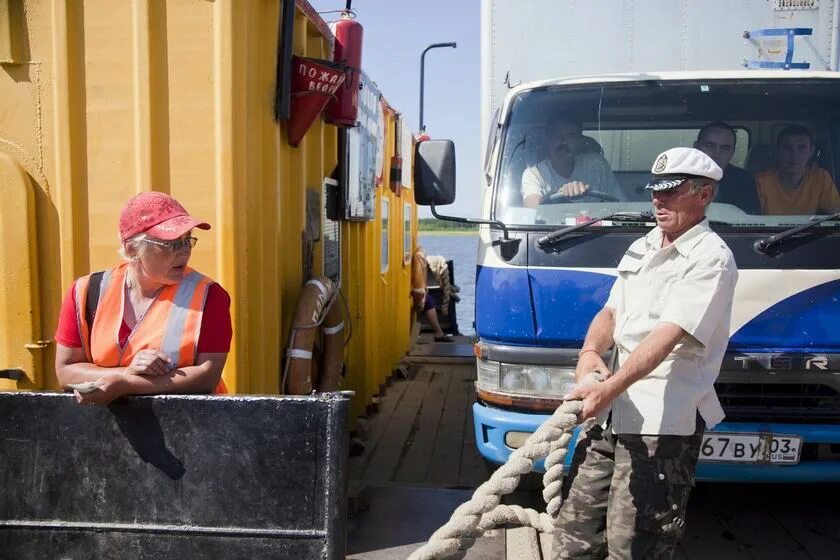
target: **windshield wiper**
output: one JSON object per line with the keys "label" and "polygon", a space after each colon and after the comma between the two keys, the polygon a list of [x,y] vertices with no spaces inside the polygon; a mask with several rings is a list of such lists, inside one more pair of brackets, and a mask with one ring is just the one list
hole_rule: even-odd
{"label": "windshield wiper", "polygon": [[764,253],[768,253],[771,248],[781,243],[786,239],[796,234],[810,229],[824,222],[829,221],[840,220],[840,211],[822,218],[811,218],[811,222],[796,226],[782,232],[757,240],[754,244],[755,249]]}
{"label": "windshield wiper", "polygon": [[547,249],[560,240],[565,238],[577,231],[584,229],[604,220],[623,221],[653,221],[653,214],[650,212],[616,212],[581,223],[558,230],[548,234],[538,239],[537,244],[541,249]]}

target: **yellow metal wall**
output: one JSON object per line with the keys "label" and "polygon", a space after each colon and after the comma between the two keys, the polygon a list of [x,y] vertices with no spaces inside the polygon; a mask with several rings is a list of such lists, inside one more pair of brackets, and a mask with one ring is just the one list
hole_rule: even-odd
{"label": "yellow metal wall", "polygon": [[[409,349],[411,339],[410,263],[403,260],[404,220],[404,207],[407,202],[412,206],[411,251],[416,246],[417,224],[417,212],[412,190],[404,190],[397,196],[390,189],[390,162],[396,151],[397,114],[390,108],[386,110],[384,171],[382,185],[376,190],[375,207],[375,218],[372,222],[345,223],[343,249],[344,290],[347,295],[353,322],[353,337],[347,353],[347,376],[344,388],[356,391],[358,398],[354,399],[351,409],[352,416],[356,417],[364,412],[364,407],[379,390],[401,358]],[[382,199],[389,201],[389,269],[381,273]],[[410,164],[403,164],[403,173],[410,175]]]}
{"label": "yellow metal wall", "polygon": [[[0,0],[0,196],[11,201],[0,208],[0,284],[0,368],[21,367],[28,374],[20,383],[0,379],[0,389],[56,388],[53,343],[41,350],[39,341],[53,338],[62,297],[75,277],[119,263],[117,225],[120,207],[133,194],[147,190],[169,191],[193,213],[212,222],[213,230],[201,233],[190,265],[215,278],[231,294],[235,342],[223,377],[233,393],[279,393],[283,350],[288,340],[289,324],[304,280],[302,270],[306,188],[318,192],[337,162],[337,128],[317,120],[297,149],[287,145],[284,129],[273,121],[280,5],[278,0],[85,0]],[[360,392],[353,409],[358,414],[410,344],[408,272],[402,264],[402,206],[412,193],[397,198],[387,187],[377,192],[377,220],[342,224],[343,280],[355,331],[346,352],[348,369],[345,385]],[[295,55],[329,59],[332,50],[324,26],[308,4],[298,0],[293,43]],[[379,198],[395,198],[391,211],[391,270],[379,274]],[[386,168],[394,149],[394,114],[389,112]],[[315,274],[320,272],[320,244],[315,243]],[[6,246],[10,238],[19,242],[14,251]]]}

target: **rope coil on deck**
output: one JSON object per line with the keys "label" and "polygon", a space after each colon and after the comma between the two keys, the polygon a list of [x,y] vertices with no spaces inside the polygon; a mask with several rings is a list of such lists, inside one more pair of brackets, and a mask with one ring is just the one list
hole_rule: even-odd
{"label": "rope coil on deck", "polygon": [[[512,453],[505,464],[498,468],[489,479],[477,488],[470,500],[455,509],[448,522],[432,534],[428,542],[409,556],[409,560],[432,560],[446,558],[463,558],[467,551],[484,532],[504,524],[519,524],[546,533],[554,532],[562,503],[562,482],[564,463],[572,433],[579,423],[578,418],[583,406],[581,401],[566,401],[525,441],[524,445]],[[521,477],[533,470],[534,463],[546,456],[543,497],[547,505],[546,512],[539,512],[518,506],[500,504],[501,497],[511,493],[518,487]],[[591,372],[582,379],[581,385],[601,382],[600,375]]]}

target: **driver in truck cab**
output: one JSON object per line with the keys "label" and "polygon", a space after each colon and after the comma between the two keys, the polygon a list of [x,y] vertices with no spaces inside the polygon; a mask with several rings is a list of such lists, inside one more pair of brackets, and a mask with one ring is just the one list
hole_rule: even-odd
{"label": "driver in truck cab", "polygon": [[[522,175],[521,188],[524,205],[529,208],[535,208],[540,204],[550,201],[565,202],[586,194],[589,190],[601,192],[619,201],[626,199],[609,165],[596,142],[582,134],[582,122],[572,113],[563,113],[554,117],[548,125],[546,139],[548,157],[534,166],[527,168]],[[592,196],[598,196],[593,191]]]}

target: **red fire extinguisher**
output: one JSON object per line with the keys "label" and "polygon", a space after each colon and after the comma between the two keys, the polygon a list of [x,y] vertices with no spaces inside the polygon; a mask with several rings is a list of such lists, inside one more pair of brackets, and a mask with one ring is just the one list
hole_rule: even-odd
{"label": "red fire extinguisher", "polygon": [[332,29],[335,37],[334,62],[344,64],[347,68],[347,77],[342,87],[339,88],[326,110],[326,120],[331,123],[343,126],[355,126],[358,112],[359,82],[360,84],[363,35],[363,27],[353,19],[354,15],[349,9],[350,2],[348,1],[347,8],[342,14],[341,19],[333,24]]}

